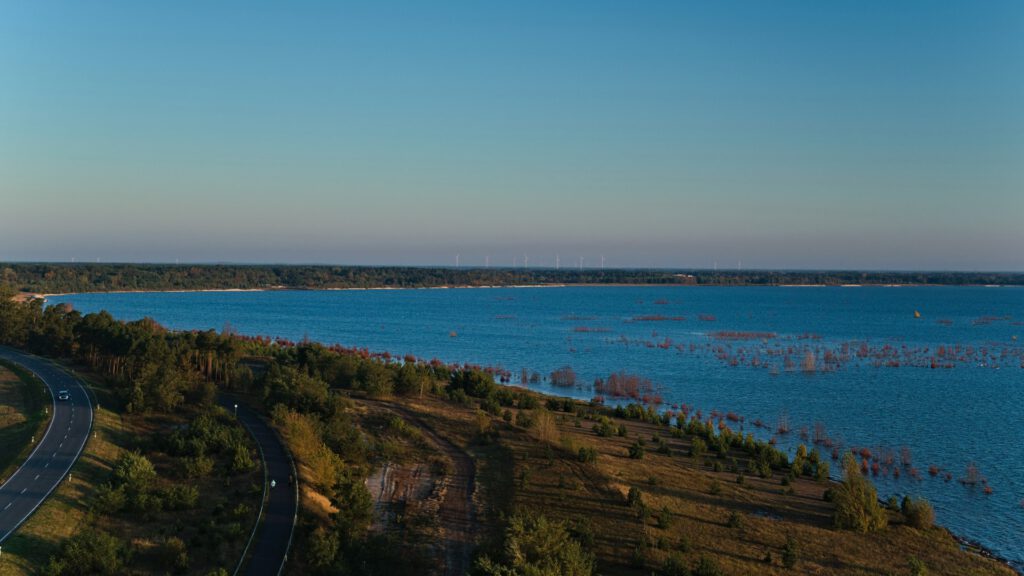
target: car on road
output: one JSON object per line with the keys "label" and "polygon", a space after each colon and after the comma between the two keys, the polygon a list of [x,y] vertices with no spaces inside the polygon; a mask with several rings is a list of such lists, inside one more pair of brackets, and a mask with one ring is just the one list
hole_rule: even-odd
{"label": "car on road", "polygon": [[69,400],[70,399],[70,395],[69,391],[65,390],[60,390],[57,394],[57,399],[63,401]]}

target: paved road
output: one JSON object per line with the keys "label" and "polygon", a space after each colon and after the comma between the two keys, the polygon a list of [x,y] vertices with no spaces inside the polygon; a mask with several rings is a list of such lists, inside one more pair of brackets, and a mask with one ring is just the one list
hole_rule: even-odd
{"label": "paved road", "polygon": [[[263,508],[263,520],[250,546],[251,556],[242,573],[248,576],[274,576],[283,572],[291,542],[297,510],[297,488],[295,484],[289,485],[289,478],[293,473],[292,461],[284,445],[274,430],[255,412],[239,402],[237,410],[238,418],[249,430],[259,444],[265,467],[268,499]],[[229,410],[233,411],[234,398],[224,396],[219,403]],[[272,480],[277,484],[272,489],[269,484]]]}
{"label": "paved road", "polygon": [[[27,460],[0,488],[0,543],[9,537],[42,503],[66,476],[80,454],[91,430],[93,415],[93,409],[87,393],[78,380],[62,369],[38,357],[22,353],[6,347],[0,347],[0,357],[18,364],[37,375],[48,387],[54,400],[49,410],[54,414],[48,428]],[[66,401],[56,400],[58,390],[68,390],[71,398]]]}

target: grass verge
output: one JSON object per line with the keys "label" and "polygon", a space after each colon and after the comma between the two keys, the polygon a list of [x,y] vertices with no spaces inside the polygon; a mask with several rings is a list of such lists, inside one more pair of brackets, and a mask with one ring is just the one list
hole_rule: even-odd
{"label": "grass verge", "polygon": [[0,359],[0,484],[15,472],[31,452],[33,437],[41,438],[48,424],[50,416],[44,409],[50,399],[45,386],[37,377],[14,364]]}

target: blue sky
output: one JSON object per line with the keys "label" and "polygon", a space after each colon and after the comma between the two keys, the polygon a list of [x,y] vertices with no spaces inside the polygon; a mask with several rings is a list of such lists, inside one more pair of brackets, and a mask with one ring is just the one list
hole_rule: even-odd
{"label": "blue sky", "polygon": [[521,263],[525,253],[533,266],[577,261],[622,266],[812,268],[1024,270],[1024,2],[951,2],[372,2],[11,2],[0,5],[0,260],[311,262],[367,264],[453,264],[458,252],[462,265]]}

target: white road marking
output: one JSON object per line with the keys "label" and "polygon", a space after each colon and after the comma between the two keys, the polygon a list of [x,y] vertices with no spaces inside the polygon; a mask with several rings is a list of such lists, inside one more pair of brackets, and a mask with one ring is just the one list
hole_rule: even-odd
{"label": "white road marking", "polygon": [[48,460],[44,465],[44,468],[48,468],[48,467],[50,463]]}
{"label": "white road marking", "polygon": [[27,488],[23,488],[20,492],[19,494],[24,494],[26,492]]}
{"label": "white road marking", "polygon": [[13,503],[14,502],[11,502],[6,505],[4,509],[5,511],[10,508]]}
{"label": "white road marking", "polygon": [[52,456],[52,458],[55,458],[57,455],[57,451],[55,451]]}
{"label": "white road marking", "polygon": [[36,474],[34,478],[34,481],[39,479],[40,475],[41,474]]}

